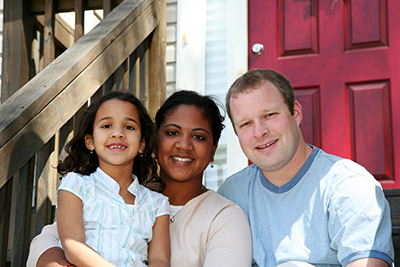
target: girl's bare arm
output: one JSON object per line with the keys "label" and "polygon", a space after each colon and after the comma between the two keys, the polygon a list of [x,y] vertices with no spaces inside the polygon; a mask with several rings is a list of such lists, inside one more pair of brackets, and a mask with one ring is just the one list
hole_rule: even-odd
{"label": "girl's bare arm", "polygon": [[153,227],[153,237],[149,244],[149,259],[148,257],[149,262],[148,267],[170,267],[170,247],[169,224],[169,215],[164,215],[156,218],[155,223]]}
{"label": "girl's bare arm", "polygon": [[77,266],[96,266],[109,267],[115,266],[106,260],[85,243],[85,236],[82,209],[82,201],[77,196],[70,192],[63,190],[58,190],[57,222],[58,230],[62,246],[64,250],[66,259],[71,263]]}

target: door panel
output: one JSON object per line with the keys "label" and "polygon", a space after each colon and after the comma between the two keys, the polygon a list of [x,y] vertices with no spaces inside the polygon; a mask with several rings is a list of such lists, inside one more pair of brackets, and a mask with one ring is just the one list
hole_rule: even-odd
{"label": "door panel", "polygon": [[[389,182],[393,179],[393,165],[392,140],[390,126],[389,92],[388,81],[385,82],[348,85],[349,98],[350,130],[351,134],[350,137],[353,145],[351,158],[362,165],[367,167],[370,172],[374,174],[376,178],[382,181]],[[371,152],[376,156],[370,156]]]}
{"label": "door panel", "polygon": [[304,118],[301,124],[302,133],[306,142],[314,145],[321,148],[321,142],[320,119],[320,98],[319,94],[320,90],[318,86],[315,88],[299,88],[295,91],[296,99],[301,103],[303,116]]}
{"label": "door panel", "polygon": [[295,89],[297,98],[303,107],[304,118],[301,126],[306,142],[316,145],[329,153],[354,160],[367,168],[382,184],[384,188],[400,188],[400,182],[400,22],[400,0],[277,0],[273,1],[257,0],[249,0],[249,49],[256,43],[262,44],[264,48],[263,54],[257,55],[249,51],[249,68],[270,68],[286,75]]}

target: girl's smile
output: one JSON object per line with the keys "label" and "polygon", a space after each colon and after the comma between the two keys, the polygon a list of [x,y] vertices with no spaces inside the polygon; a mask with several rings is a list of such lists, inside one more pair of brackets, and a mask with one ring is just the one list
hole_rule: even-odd
{"label": "girl's smile", "polygon": [[127,148],[125,144],[124,143],[116,142],[118,143],[113,143],[109,145],[108,146],[109,149],[114,150],[122,150],[126,148]]}

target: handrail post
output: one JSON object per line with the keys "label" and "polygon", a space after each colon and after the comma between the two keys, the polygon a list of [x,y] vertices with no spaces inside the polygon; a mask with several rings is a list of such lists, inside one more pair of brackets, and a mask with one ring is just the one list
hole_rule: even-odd
{"label": "handrail post", "polygon": [[0,215],[1,213],[0,222],[0,266],[6,266],[7,258],[8,239],[9,233],[10,210],[11,206],[11,199],[12,193],[13,181],[11,178],[0,190],[0,203],[5,203],[0,206]]}
{"label": "handrail post", "polygon": [[3,103],[11,96],[31,78],[32,72],[31,54],[31,50],[26,48],[26,44],[32,42],[33,31],[32,22],[30,16],[27,14],[28,10],[28,1],[22,0],[15,0],[11,1],[4,1],[4,14],[3,37],[2,73],[1,92],[1,99],[0,103]]}
{"label": "handrail post", "polygon": [[153,38],[151,39],[149,61],[150,65],[149,72],[149,105],[148,109],[151,116],[154,117],[157,111],[162,104],[165,100],[166,96],[166,23],[166,0],[158,0],[158,6],[160,9],[160,14],[159,23],[156,29],[153,34]]}

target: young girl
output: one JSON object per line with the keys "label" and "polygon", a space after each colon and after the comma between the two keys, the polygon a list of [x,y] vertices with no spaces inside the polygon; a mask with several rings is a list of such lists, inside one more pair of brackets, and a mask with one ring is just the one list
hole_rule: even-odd
{"label": "young girl", "polygon": [[142,103],[130,93],[113,92],[106,95],[96,102],[89,106],[83,117],[75,136],[67,145],[66,150],[68,155],[58,167],[58,172],[64,176],[57,193],[57,221],[61,243],[68,261],[77,266],[156,266],[169,266],[170,249],[169,230],[169,206],[167,198],[142,186],[146,182],[157,177],[156,172],[156,164],[152,156],[155,131],[153,123]]}

